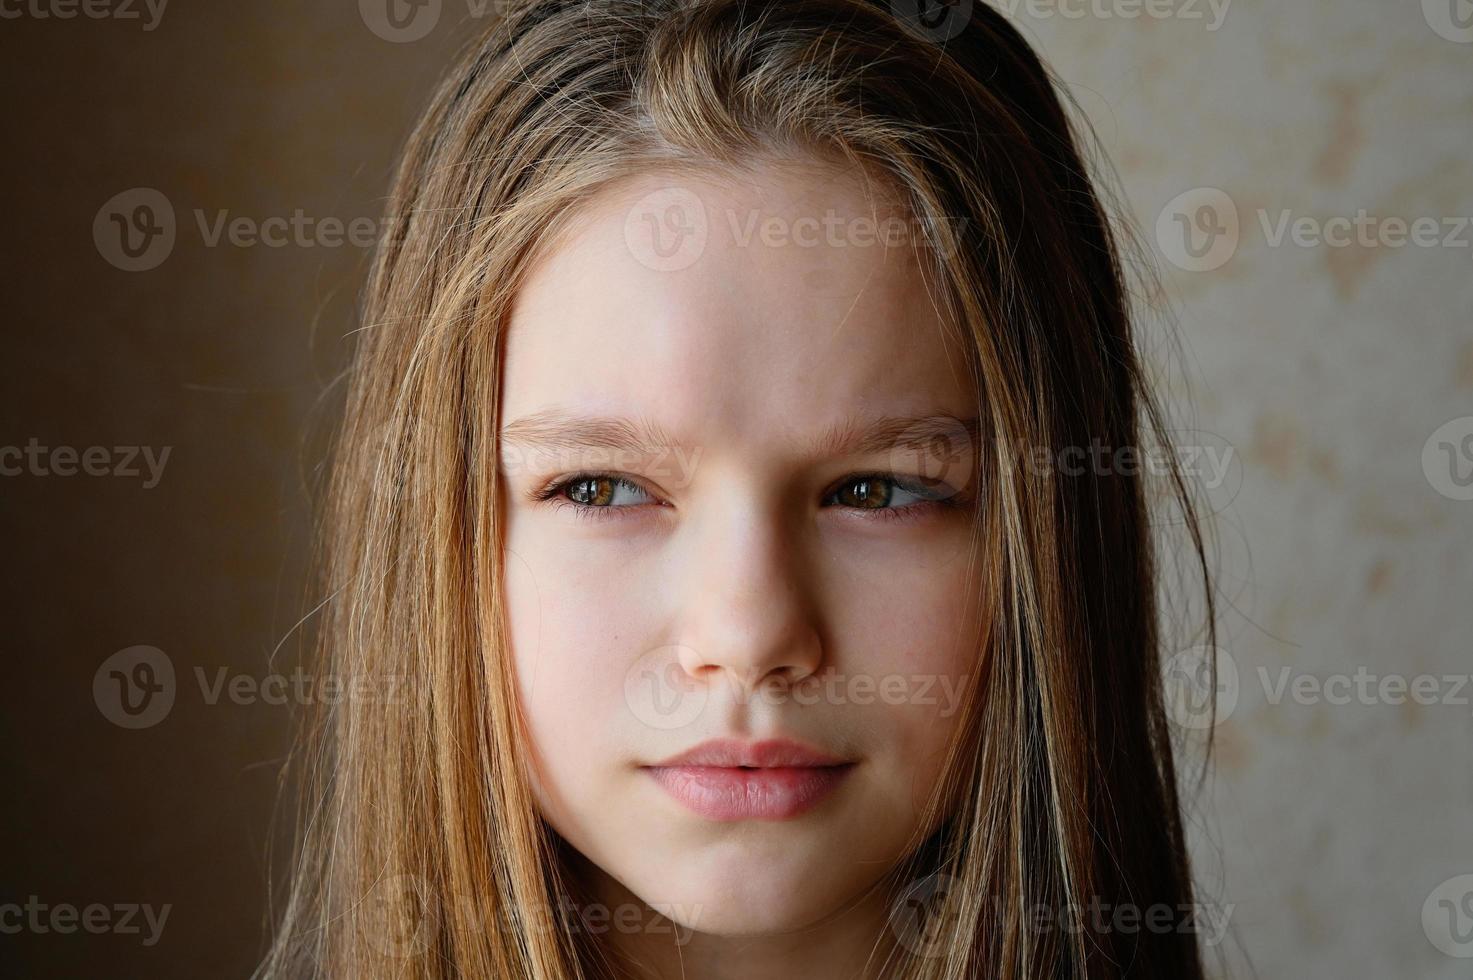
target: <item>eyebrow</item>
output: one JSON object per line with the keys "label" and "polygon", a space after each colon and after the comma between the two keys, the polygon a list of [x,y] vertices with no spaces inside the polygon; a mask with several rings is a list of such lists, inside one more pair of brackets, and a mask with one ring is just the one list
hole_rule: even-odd
{"label": "eyebrow", "polygon": [[[518,446],[552,448],[565,451],[588,450],[611,450],[642,456],[657,456],[684,445],[653,420],[643,417],[578,417],[556,409],[531,414],[507,424],[501,431],[502,441]],[[900,448],[926,448],[960,439],[974,446],[980,429],[977,418],[963,419],[939,414],[923,416],[851,416],[829,428],[809,445],[803,455],[807,458],[831,458],[880,454]]]}

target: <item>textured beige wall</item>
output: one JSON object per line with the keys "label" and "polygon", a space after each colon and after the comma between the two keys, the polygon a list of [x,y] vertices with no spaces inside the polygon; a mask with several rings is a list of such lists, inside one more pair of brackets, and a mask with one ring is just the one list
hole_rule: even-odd
{"label": "textured beige wall", "polygon": [[[160,942],[117,933],[0,937],[0,962],[21,975],[241,976],[254,964],[261,936],[264,840],[288,713],[259,698],[209,700],[197,679],[290,671],[295,642],[268,659],[301,613],[310,474],[297,470],[302,433],[336,404],[327,382],[339,368],[366,252],[352,245],[209,245],[195,217],[355,219],[378,215],[395,150],[454,44],[476,25],[459,0],[444,0],[419,39],[387,40],[372,3],[170,2],[156,20],[143,3],[101,5],[109,17],[41,17],[51,0],[30,0],[21,17],[0,22],[0,76],[7,99],[5,384],[3,445],[147,446],[172,453],[156,487],[128,477],[28,476],[1,482],[9,692],[2,728],[13,759],[3,900],[171,906]],[[1257,215],[1304,217],[1458,218],[1473,215],[1473,40],[1450,17],[1473,15],[1466,0],[1288,0],[1275,4],[1197,0],[1066,0],[1062,6],[1017,1],[1015,14],[1071,87],[1119,168],[1129,204],[1159,258],[1180,318],[1204,441],[1231,455],[1228,480],[1215,489],[1226,609],[1223,645],[1240,681],[1220,702],[1217,767],[1193,819],[1207,900],[1231,909],[1233,976],[1357,978],[1470,976],[1473,948],[1473,907],[1458,921],[1459,875],[1473,873],[1473,692],[1439,680],[1439,704],[1271,702],[1257,671],[1335,684],[1335,675],[1442,675],[1473,671],[1473,505],[1439,472],[1434,430],[1460,451],[1473,414],[1473,230],[1449,247],[1271,246]],[[173,708],[148,728],[121,729],[102,712],[91,685],[108,656],[138,644],[163,651],[179,680]],[[153,188],[176,213],[176,242],[150,270],[125,272],[95,245],[92,225],[114,194]],[[1183,247],[1175,212],[1202,228],[1229,227],[1228,201],[1240,227],[1194,257]]]}
{"label": "textured beige wall", "polygon": [[[1236,976],[1346,978],[1469,978],[1473,957],[1473,879],[1445,882],[1473,872],[1473,683],[1473,580],[1473,492],[1450,480],[1444,442],[1455,445],[1463,481],[1473,478],[1473,336],[1473,4],[1360,1],[1232,2],[1218,22],[1205,1],[1163,3],[1173,17],[1124,19],[1129,0],[1030,5],[1019,0],[1016,15],[1074,93],[1119,169],[1132,213],[1154,251],[1178,314],[1196,406],[1195,424],[1235,451],[1234,470],[1214,493],[1225,608],[1221,644],[1238,678],[1220,683],[1216,770],[1199,800],[1194,832],[1206,899],[1231,908],[1233,939],[1222,946]],[[1439,231],[1400,247],[1395,220],[1437,219]],[[1189,255],[1176,212],[1196,227],[1228,230],[1213,251],[1200,231]],[[1463,676],[1401,689],[1422,674]],[[1295,243],[1292,222],[1309,217]],[[1286,211],[1291,230],[1276,239]]]}

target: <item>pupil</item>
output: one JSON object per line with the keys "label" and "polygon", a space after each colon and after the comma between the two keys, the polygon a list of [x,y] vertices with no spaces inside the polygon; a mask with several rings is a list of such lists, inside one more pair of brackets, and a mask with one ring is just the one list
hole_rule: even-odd
{"label": "pupil", "polygon": [[866,479],[856,481],[850,485],[850,491],[848,495],[851,499],[850,506],[871,509],[881,508],[888,502],[889,494],[889,489],[887,481]]}
{"label": "pupil", "polygon": [[570,489],[570,495],[575,502],[588,505],[606,505],[612,496],[612,481],[604,478],[591,478],[578,481]]}

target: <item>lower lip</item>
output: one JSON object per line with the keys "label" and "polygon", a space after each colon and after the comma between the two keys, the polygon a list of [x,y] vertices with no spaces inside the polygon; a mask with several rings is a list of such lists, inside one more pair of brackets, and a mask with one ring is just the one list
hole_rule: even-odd
{"label": "lower lip", "polygon": [[754,768],[703,766],[648,767],[646,771],[675,799],[696,814],[714,821],[765,820],[782,820],[795,818],[816,806],[836,789],[852,768],[853,763],[835,766]]}

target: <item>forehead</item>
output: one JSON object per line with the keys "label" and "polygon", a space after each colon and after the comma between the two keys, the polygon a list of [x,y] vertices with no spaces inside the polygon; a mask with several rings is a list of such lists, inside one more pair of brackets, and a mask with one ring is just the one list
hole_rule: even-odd
{"label": "forehead", "polygon": [[766,164],[740,176],[640,175],[595,196],[528,274],[515,300],[509,322],[502,379],[504,419],[550,409],[607,414],[647,414],[704,442],[808,432],[856,411],[878,414],[967,414],[975,405],[962,350],[947,334],[925,285],[914,249],[915,225],[863,171],[816,164]]}

